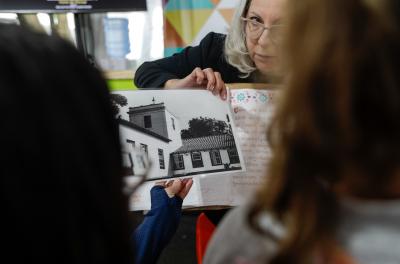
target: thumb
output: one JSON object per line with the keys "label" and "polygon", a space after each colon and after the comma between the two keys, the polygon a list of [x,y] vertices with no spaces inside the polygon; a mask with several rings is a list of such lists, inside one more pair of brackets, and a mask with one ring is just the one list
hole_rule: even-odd
{"label": "thumb", "polygon": [[190,190],[193,184],[193,180],[192,179],[188,179],[185,183],[183,187],[182,187],[180,191],[177,195],[182,199],[184,199],[186,197]]}
{"label": "thumb", "polygon": [[176,195],[182,188],[182,181],[179,179],[174,179],[171,185],[170,183],[165,189],[165,190],[167,194],[170,198]]}

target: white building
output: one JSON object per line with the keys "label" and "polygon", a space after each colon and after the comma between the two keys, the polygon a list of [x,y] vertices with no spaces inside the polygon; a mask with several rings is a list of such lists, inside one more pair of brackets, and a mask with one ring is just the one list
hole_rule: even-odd
{"label": "white building", "polygon": [[230,170],[241,169],[240,161],[233,136],[229,135],[213,135],[215,136],[210,136],[183,140],[183,146],[172,153],[174,175],[190,175],[202,173],[206,173]]}
{"label": "white building", "polygon": [[118,119],[122,144],[122,149],[126,167],[134,164],[128,160],[132,160],[134,148],[139,148],[147,153],[152,163],[152,168],[149,173],[148,178],[154,178],[169,177],[173,175],[179,176],[238,169],[241,169],[240,162],[233,136],[229,135],[219,135],[188,139],[184,140],[181,139],[181,131],[179,119],[167,110],[164,103],[153,104],[135,107],[130,107],[128,112],[129,120]]}

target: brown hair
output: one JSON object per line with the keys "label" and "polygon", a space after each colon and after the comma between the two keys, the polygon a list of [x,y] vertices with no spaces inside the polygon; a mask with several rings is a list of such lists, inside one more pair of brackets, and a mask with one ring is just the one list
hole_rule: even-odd
{"label": "brown hair", "polygon": [[287,227],[287,233],[279,244],[277,253],[271,263],[310,263],[317,248],[324,250],[333,238],[337,221],[337,198],[332,188],[342,181],[350,187],[351,195],[363,198],[390,198],[387,192],[388,185],[399,168],[400,147],[400,4],[398,0],[369,1],[365,0],[338,0],[332,1],[310,0],[288,0],[288,25],[283,48],[288,76],[279,107],[269,130],[268,135],[273,154],[268,170],[268,181],[258,194],[250,215],[252,226],[257,227],[255,220],[262,211],[269,211]]}

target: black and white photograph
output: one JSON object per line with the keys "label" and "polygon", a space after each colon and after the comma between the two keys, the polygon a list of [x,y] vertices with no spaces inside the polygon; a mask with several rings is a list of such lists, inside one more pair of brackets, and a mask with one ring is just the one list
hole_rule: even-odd
{"label": "black and white photograph", "polygon": [[135,175],[135,166],[136,162],[132,162],[138,151],[146,154],[151,164],[146,180],[153,180],[204,174],[216,173],[239,172],[244,170],[243,158],[238,144],[230,110],[229,103],[213,95],[209,91],[194,89],[196,90],[151,90],[121,91],[113,92],[111,97],[114,113],[118,123],[121,137],[122,153],[125,169],[129,171],[131,175]]}

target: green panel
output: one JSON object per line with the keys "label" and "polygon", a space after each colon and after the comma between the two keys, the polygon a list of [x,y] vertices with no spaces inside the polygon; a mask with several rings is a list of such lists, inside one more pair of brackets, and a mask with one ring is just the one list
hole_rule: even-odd
{"label": "green panel", "polygon": [[173,54],[181,52],[184,48],[185,47],[167,47],[165,48],[164,49],[164,57],[168,57],[173,55]]}
{"label": "green panel", "polygon": [[137,89],[135,85],[134,84],[132,79],[113,79],[111,80],[107,80],[108,86],[109,86],[111,91],[126,90],[135,90]]}

